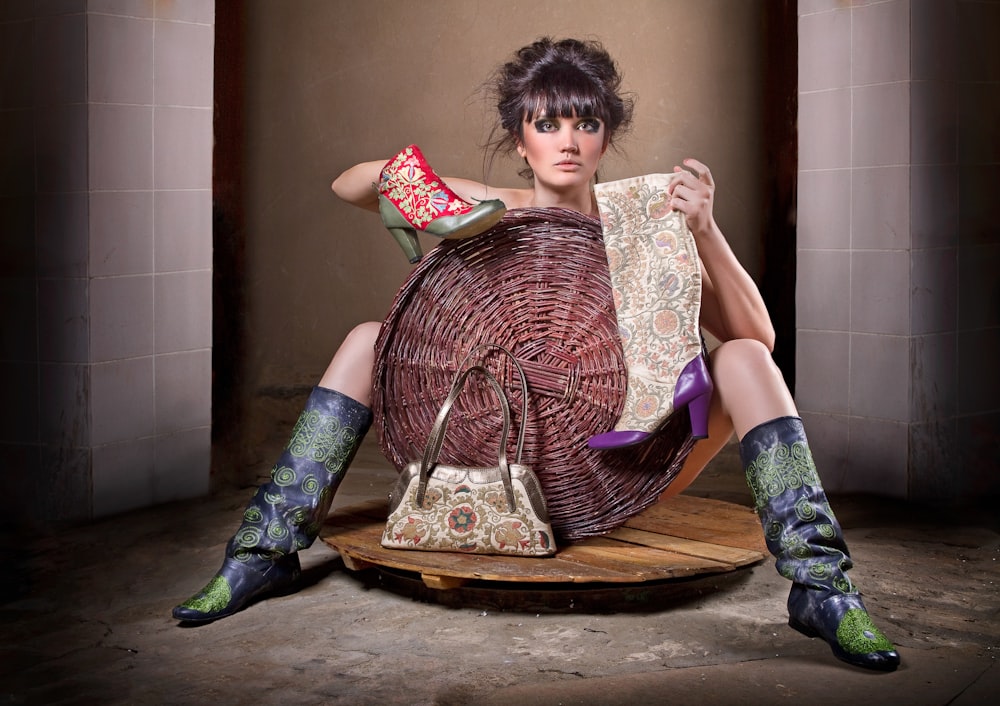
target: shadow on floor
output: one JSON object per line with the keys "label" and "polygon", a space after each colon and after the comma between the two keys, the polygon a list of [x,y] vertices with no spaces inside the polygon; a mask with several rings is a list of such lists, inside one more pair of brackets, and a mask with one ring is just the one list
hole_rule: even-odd
{"label": "shadow on floor", "polygon": [[[226,491],[209,498],[148,509],[49,534],[5,534],[0,612],[0,703],[21,704],[399,704],[705,704],[840,703],[975,704],[991,702],[1000,688],[996,658],[1000,637],[1000,538],[997,512],[985,508],[930,510],[863,496],[832,499],[857,565],[852,573],[876,622],[899,646],[904,665],[894,674],[872,674],[837,663],[824,643],[804,638],[787,627],[784,601],[788,588],[768,561],[720,580],[599,595],[538,592],[517,608],[470,593],[430,597],[408,577],[345,570],[337,555],[319,541],[302,556],[308,579],[296,594],[268,599],[228,619],[193,629],[179,629],[170,616],[170,608],[200,587],[218,567],[225,542],[238,524],[249,490]],[[338,494],[337,507],[384,496],[396,474],[368,443]],[[691,493],[750,505],[737,465],[724,453],[692,488]]]}

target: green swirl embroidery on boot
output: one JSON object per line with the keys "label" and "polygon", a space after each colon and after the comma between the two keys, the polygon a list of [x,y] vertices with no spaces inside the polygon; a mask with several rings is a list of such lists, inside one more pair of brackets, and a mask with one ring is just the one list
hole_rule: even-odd
{"label": "green swirl embroidery on boot", "polygon": [[301,487],[302,491],[308,495],[316,495],[320,489],[320,484],[318,479],[314,474],[309,474],[302,480]]}
{"label": "green swirl embroidery on boot", "polygon": [[280,541],[286,538],[289,534],[289,530],[280,520],[276,519],[268,523],[267,534],[269,538]]}
{"label": "green swirl embroidery on boot", "polygon": [[305,456],[311,446],[317,430],[321,426],[322,416],[316,410],[307,410],[301,414],[293,429],[291,437],[286,448],[293,456],[300,457]]}
{"label": "green swirl embroidery on boot", "polygon": [[192,609],[204,613],[215,612],[225,607],[231,599],[231,590],[227,581],[221,575],[216,575],[205,587],[201,592],[181,604],[182,607]]}
{"label": "green swirl embroidery on boot", "polygon": [[326,470],[334,476],[338,475],[345,471],[356,447],[358,434],[355,430],[349,427],[344,427],[340,435],[338,443],[330,449],[329,453],[323,462]]}
{"label": "green swirl embroidery on boot", "polygon": [[241,547],[248,548],[257,546],[259,544],[262,534],[260,529],[255,527],[241,526],[235,536],[236,543]]}
{"label": "green swirl embroidery on boot", "polygon": [[286,487],[290,486],[295,482],[296,478],[295,471],[291,468],[286,466],[276,467],[272,471],[271,476],[275,484],[281,487]]}
{"label": "green swirl embroidery on boot", "polygon": [[793,532],[783,533],[780,539],[780,546],[782,553],[794,557],[801,559],[807,559],[813,557],[814,553],[808,542],[804,540],[802,536]]}
{"label": "green swirl embroidery on boot", "polygon": [[816,466],[809,447],[805,442],[797,442],[793,444],[791,455],[794,459],[795,466],[799,469],[800,479],[803,486],[814,487],[819,487],[821,483]]}
{"label": "green swirl embroidery on boot", "polygon": [[814,522],[817,517],[817,510],[814,504],[809,501],[808,498],[802,497],[797,500],[794,507],[796,516],[803,522]]}
{"label": "green swirl embroidery on boot", "polygon": [[833,578],[833,569],[829,564],[823,563],[810,563],[808,566],[808,575],[814,580],[822,584],[827,584],[832,582]]}
{"label": "green swirl embroidery on boot", "polygon": [[833,539],[838,535],[832,524],[826,523],[817,523],[815,527],[822,537],[829,540]]}
{"label": "green swirl embroidery on boot", "polygon": [[338,419],[331,417],[324,417],[319,419],[311,437],[303,451],[302,456],[309,461],[320,463],[326,458],[330,451],[340,423]]}
{"label": "green swirl embroidery on boot", "polygon": [[263,518],[263,514],[258,507],[250,506],[245,510],[243,518],[245,522],[252,523],[260,522]]}
{"label": "green swirl embroidery on boot", "polygon": [[850,594],[855,592],[855,588],[849,578],[845,575],[841,575],[834,578],[832,584],[835,589],[845,594]]}
{"label": "green swirl embroidery on boot", "polygon": [[804,562],[814,558],[815,557],[815,553],[812,547],[807,544],[803,543],[791,546],[786,553],[792,557]]}
{"label": "green swirl embroidery on boot", "polygon": [[881,651],[890,651],[894,649],[892,644],[875,626],[866,610],[852,609],[846,612],[837,628],[836,635],[838,643],[845,651],[851,654],[864,654]]}
{"label": "green swirl embroidery on boot", "polygon": [[758,511],[766,507],[767,499],[777,497],[789,489],[818,485],[818,478],[810,451],[807,444],[797,441],[790,446],[783,443],[776,444],[774,448],[761,452],[746,468],[747,481],[753,494]]}
{"label": "green swirl embroidery on boot", "polygon": [[316,463],[328,463],[331,456],[343,455],[345,445],[349,445],[355,435],[351,429],[343,425],[342,420],[336,417],[327,417],[319,420],[312,437],[308,442],[308,446],[301,455]]}
{"label": "green swirl embroidery on boot", "polygon": [[322,463],[327,470],[335,475],[341,473],[345,468],[348,460],[357,444],[358,431],[350,426],[343,424],[342,420],[334,416],[324,416],[314,410],[301,415],[293,430],[292,438],[286,448],[294,456],[303,458],[318,463]]}

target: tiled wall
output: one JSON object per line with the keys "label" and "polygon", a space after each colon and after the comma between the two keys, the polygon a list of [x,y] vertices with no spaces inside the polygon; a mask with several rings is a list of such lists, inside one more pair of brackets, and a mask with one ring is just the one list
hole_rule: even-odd
{"label": "tiled wall", "polygon": [[212,1],[158,2],[151,0],[51,0],[0,5],[0,50],[5,68],[0,80],[0,124],[13,136],[0,178],[0,216],[5,234],[0,285],[3,289],[4,336],[0,356],[0,385],[17,390],[0,421],[3,461],[23,470],[23,480],[15,489],[34,509],[35,519],[72,520],[100,516],[208,491],[211,411],[211,187],[214,9]]}
{"label": "tiled wall", "polygon": [[989,34],[1000,29],[1000,3],[971,0],[881,0],[877,1],[799,0],[799,134],[800,144],[797,307],[797,396],[825,482],[830,488],[917,498],[975,496],[977,486],[997,488],[980,468],[997,468],[998,384],[988,361],[997,359],[1000,321],[996,267],[1000,240],[994,208],[1000,152],[1000,54]]}

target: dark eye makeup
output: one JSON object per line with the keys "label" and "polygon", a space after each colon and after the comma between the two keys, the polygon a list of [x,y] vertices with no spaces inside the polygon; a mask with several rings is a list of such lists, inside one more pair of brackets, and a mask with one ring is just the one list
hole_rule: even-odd
{"label": "dark eye makeup", "polygon": [[[558,120],[547,117],[541,117],[534,120],[533,125],[536,131],[540,133],[552,132],[558,130]],[[581,119],[576,123],[576,128],[585,132],[595,133],[599,131],[601,127],[601,120],[595,117],[590,117]]]}

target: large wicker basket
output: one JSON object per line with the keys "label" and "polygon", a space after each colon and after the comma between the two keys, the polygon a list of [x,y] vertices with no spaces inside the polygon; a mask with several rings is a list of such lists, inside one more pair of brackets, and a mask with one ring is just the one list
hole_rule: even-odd
{"label": "large wicker basket", "polygon": [[[479,343],[497,343],[512,351],[525,370],[530,390],[524,461],[536,471],[544,488],[555,532],[566,541],[609,532],[654,503],[675,477],[692,446],[687,414],[674,414],[664,430],[644,445],[615,451],[593,451],[586,446],[589,436],[611,429],[621,413],[626,382],[625,367],[614,312],[608,269],[598,220],[564,209],[519,209],[508,213],[498,226],[475,238],[445,242],[427,255],[399,290],[377,340],[373,406],[382,451],[398,470],[421,455],[434,419],[465,354]],[[470,386],[456,404],[440,461],[465,465],[488,465],[496,461],[501,415],[489,389]],[[499,354],[485,361],[505,386],[515,411],[522,400],[517,377]]]}

